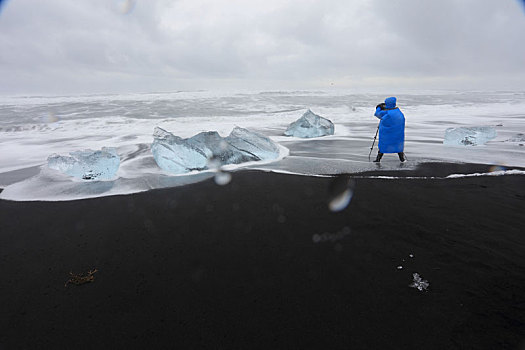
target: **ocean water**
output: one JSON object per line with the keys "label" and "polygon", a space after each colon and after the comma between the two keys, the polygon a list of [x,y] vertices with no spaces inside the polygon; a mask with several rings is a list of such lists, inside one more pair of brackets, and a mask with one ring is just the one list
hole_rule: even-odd
{"label": "ocean water", "polygon": [[[370,163],[368,157],[378,123],[373,115],[375,108],[387,95],[376,93],[354,93],[342,91],[306,91],[226,92],[195,91],[189,92],[154,93],[112,95],[0,97],[0,188],[4,189],[0,198],[15,200],[65,200],[131,193],[198,182],[215,176],[214,170],[175,176],[163,172],[155,163],[150,149],[154,127],[158,126],[182,137],[189,137],[203,131],[217,131],[224,137],[237,125],[266,135],[284,147],[280,160],[268,163],[253,163],[228,167],[222,170],[255,169],[318,176],[361,172],[380,168],[387,170],[411,168],[424,161],[469,162],[499,165],[499,170],[525,166],[525,92],[462,92],[420,91],[397,95],[398,103],[406,118],[406,132],[405,151],[409,162],[400,165],[396,155],[385,155],[380,165]],[[66,155],[70,152],[87,149],[99,149],[103,147],[115,147],[121,159],[121,164],[115,180],[92,182],[73,179],[47,168],[47,157],[52,154]],[[309,139],[289,138],[283,134],[289,124],[299,118],[308,109],[335,123],[335,135],[326,137]],[[471,147],[442,145],[446,128],[460,126],[495,126],[498,136],[484,145]],[[377,153],[377,143],[371,157]]]}

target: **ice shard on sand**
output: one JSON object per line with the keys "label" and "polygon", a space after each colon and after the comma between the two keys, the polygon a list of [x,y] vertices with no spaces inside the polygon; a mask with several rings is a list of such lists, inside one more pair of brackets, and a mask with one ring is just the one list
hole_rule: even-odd
{"label": "ice shard on sand", "polygon": [[48,157],[48,167],[59,171],[63,173],[80,179],[89,180],[110,180],[115,177],[120,165],[120,159],[115,148],[103,148],[100,150],[87,150],[71,152],[69,156],[63,156],[55,154]]}
{"label": "ice shard on sand", "polygon": [[302,116],[301,118],[290,124],[284,134],[287,136],[290,136],[304,138],[311,138],[325,136],[334,134],[334,124],[329,120],[318,115],[314,113],[309,109]]}
{"label": "ice shard on sand", "polygon": [[496,131],[494,127],[488,126],[475,126],[473,127],[464,127],[450,128],[446,129],[443,144],[448,145],[467,146],[471,146],[482,145],[496,137]]}

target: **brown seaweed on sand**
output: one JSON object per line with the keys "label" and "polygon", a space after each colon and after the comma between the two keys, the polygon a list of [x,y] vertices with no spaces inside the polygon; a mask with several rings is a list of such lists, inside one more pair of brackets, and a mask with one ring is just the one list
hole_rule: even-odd
{"label": "brown seaweed on sand", "polygon": [[69,273],[70,277],[68,281],[66,281],[65,286],[66,287],[71,283],[77,285],[81,285],[87,283],[93,282],[94,280],[94,274],[99,270],[96,269],[88,271],[86,275],[82,274],[75,274],[71,272]]}

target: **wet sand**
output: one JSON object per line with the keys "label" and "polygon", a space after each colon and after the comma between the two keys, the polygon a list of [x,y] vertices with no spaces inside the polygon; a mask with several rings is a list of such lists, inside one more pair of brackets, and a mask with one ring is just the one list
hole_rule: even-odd
{"label": "wet sand", "polygon": [[[373,349],[521,349],[525,344],[525,176],[516,175],[449,179],[354,179],[354,194],[349,205],[339,213],[328,210],[331,191],[345,183],[344,179],[319,178],[250,171],[235,172],[229,185],[219,186],[212,180],[186,186],[129,195],[67,202],[20,202],[0,201],[0,349],[32,348],[116,348]],[[428,163],[415,171],[396,172],[408,176],[445,176],[451,173],[486,171],[488,166]],[[79,273],[98,268],[93,283],[64,286],[70,271]],[[431,283],[426,292],[409,287],[414,272]]]}

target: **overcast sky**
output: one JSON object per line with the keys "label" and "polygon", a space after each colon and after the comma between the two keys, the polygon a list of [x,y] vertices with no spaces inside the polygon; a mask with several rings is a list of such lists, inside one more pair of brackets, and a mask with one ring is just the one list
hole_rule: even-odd
{"label": "overcast sky", "polygon": [[0,94],[138,92],[233,88],[266,89],[272,90],[291,89],[358,88],[372,90],[383,86],[397,88],[517,89],[525,91],[525,6],[518,0],[218,0],[7,0],[0,7]]}

